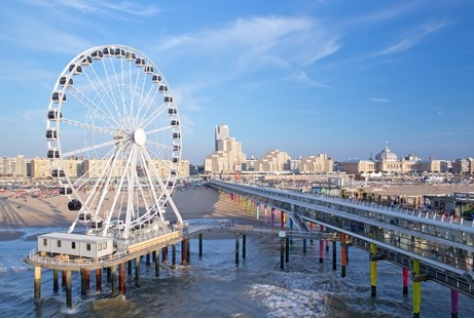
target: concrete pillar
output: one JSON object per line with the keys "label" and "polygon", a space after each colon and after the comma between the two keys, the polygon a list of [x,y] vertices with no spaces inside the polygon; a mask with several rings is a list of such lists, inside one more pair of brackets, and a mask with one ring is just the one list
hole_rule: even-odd
{"label": "concrete pillar", "polygon": [[172,244],[172,268],[174,271],[177,267],[176,262],[176,244]]}
{"label": "concrete pillar", "polygon": [[34,300],[35,304],[39,304],[41,301],[41,267],[35,266],[34,269]]}
{"label": "concrete pillar", "polygon": [[458,318],[458,308],[459,294],[457,290],[451,289],[451,318]]}
{"label": "concrete pillar", "polygon": [[163,263],[166,262],[167,258],[167,255],[168,247],[166,246],[162,248],[162,261]]}
{"label": "concrete pillar", "polygon": [[188,261],[187,260],[187,245],[188,241],[187,239],[183,239],[181,242],[181,264],[183,265],[187,265]]}
{"label": "concrete pillar", "polygon": [[187,258],[187,262],[189,265],[190,261],[191,247],[190,248],[191,244],[191,239],[189,239],[191,238],[187,239],[186,252]]}
{"label": "concrete pillar", "polygon": [[202,257],[203,253],[203,235],[201,232],[199,235],[199,257]]}
{"label": "concrete pillar", "polygon": [[159,277],[159,250],[157,250],[155,251],[156,257],[154,261],[155,265],[155,277]]}
{"label": "concrete pillar", "polygon": [[[370,272],[371,292],[371,297],[376,297],[376,293],[377,273],[377,261],[371,259],[370,264]],[[376,244],[372,243],[370,245],[370,254],[371,256],[375,256],[377,252],[377,248]]]}
{"label": "concrete pillar", "polygon": [[237,234],[235,237],[235,264],[238,265],[239,263],[239,238]]}
{"label": "concrete pillar", "polygon": [[275,225],[275,209],[273,206],[271,209],[271,227],[273,228]]}
{"label": "concrete pillar", "polygon": [[53,270],[53,289],[54,293],[57,293],[59,289],[58,282],[58,270],[54,269]]}
{"label": "concrete pillar", "polygon": [[[421,295],[421,283],[418,281],[413,281],[413,317],[415,318],[419,318],[420,316]],[[413,262],[413,272],[416,276],[420,274],[420,263],[418,259],[414,259]]]}
{"label": "concrete pillar", "polygon": [[264,222],[266,225],[267,221],[267,205],[264,205]]}
{"label": "concrete pillar", "polygon": [[283,271],[284,267],[284,260],[285,244],[285,240],[286,239],[282,238],[280,240],[280,267]]}
{"label": "concrete pillar", "polygon": [[66,270],[62,270],[62,287],[65,287],[66,285],[67,277],[66,279],[67,275]]}
{"label": "concrete pillar", "polygon": [[346,233],[342,233],[341,236],[341,276],[344,277],[346,276],[346,272],[347,256]]}
{"label": "concrete pillar", "polygon": [[66,290],[66,305],[68,309],[72,309],[72,290],[71,275],[71,271],[66,271],[66,279],[65,277],[66,284],[65,282]]}
{"label": "concrete pillar", "polygon": [[[323,261],[324,251],[323,253],[324,247],[324,241],[325,240],[321,239],[319,241],[319,262],[322,263],[323,263],[324,259]],[[322,232],[324,228],[324,226],[322,225],[320,225],[320,231]]]}
{"label": "concrete pillar", "polygon": [[135,260],[135,287],[139,288],[140,286],[140,257],[136,257]]}
{"label": "concrete pillar", "polygon": [[150,255],[150,253],[146,253],[146,265],[148,268],[151,264]]}
{"label": "concrete pillar", "polygon": [[125,262],[123,262],[119,264],[119,294],[123,296],[125,296],[126,292],[126,267]]}
{"label": "concrete pillar", "polygon": [[409,275],[409,271],[408,269],[404,267],[402,270],[402,274],[403,288],[403,295],[407,295],[408,293],[408,287]]}
{"label": "concrete pillar", "polygon": [[116,276],[117,270],[116,265],[114,265],[110,267],[111,271],[111,282],[110,280],[111,288],[111,293],[112,297],[116,297],[117,295],[117,274]]}
{"label": "concrete pillar", "polygon": [[96,277],[96,293],[100,293],[101,291],[101,268],[97,268],[95,271]]}
{"label": "concrete pillar", "polygon": [[81,297],[84,298],[87,296],[87,287],[86,280],[85,269],[81,269],[80,271],[81,279]]}

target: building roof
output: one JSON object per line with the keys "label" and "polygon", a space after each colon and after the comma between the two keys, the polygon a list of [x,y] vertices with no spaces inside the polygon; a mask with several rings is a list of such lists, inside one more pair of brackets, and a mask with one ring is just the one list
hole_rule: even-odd
{"label": "building roof", "polygon": [[396,161],[398,160],[398,156],[394,153],[386,146],[385,147],[380,153],[378,153],[375,157],[375,159],[378,161]]}
{"label": "building roof", "polygon": [[110,237],[104,237],[89,235],[76,234],[70,233],[66,233],[54,232],[52,233],[38,235],[38,238],[54,239],[63,240],[75,241],[82,242],[98,242],[111,241],[114,239]]}

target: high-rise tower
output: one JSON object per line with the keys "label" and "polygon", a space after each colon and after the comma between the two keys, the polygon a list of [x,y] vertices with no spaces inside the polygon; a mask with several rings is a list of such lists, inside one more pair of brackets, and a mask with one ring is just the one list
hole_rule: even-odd
{"label": "high-rise tower", "polygon": [[223,148],[225,148],[225,145],[221,142],[224,140],[228,138],[229,138],[229,129],[228,125],[226,125],[222,123],[222,124],[217,125],[215,129],[215,151],[227,151]]}

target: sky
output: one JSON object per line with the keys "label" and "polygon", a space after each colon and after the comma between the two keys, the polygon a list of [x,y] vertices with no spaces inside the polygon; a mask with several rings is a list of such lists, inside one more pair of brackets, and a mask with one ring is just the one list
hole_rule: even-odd
{"label": "sky", "polygon": [[47,108],[54,85],[62,71],[73,58],[92,47],[110,44],[119,44],[132,47],[146,55],[163,73],[177,102],[182,128],[183,158],[199,166],[214,149],[215,126],[222,123],[229,125],[230,135],[240,142],[247,157],[259,158],[274,148],[286,152],[293,158],[324,153],[337,161],[374,156],[387,146],[400,157],[410,154],[426,159],[452,160],[474,156],[472,142],[474,135],[474,0],[407,1],[275,0],[198,0],[155,1],[87,0],[14,1],[0,1],[0,90],[2,98],[0,105],[0,156],[45,157],[47,150],[45,137]]}

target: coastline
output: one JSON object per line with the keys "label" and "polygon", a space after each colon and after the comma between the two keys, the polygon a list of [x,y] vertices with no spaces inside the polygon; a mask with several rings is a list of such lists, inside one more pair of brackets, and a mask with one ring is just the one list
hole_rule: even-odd
{"label": "coastline", "polygon": [[[47,198],[15,197],[18,193],[10,192],[1,193],[0,204],[0,241],[10,241],[20,239],[24,234],[20,228],[49,227],[64,227],[64,231],[68,230],[77,215],[67,209],[68,199],[64,196],[55,196]],[[235,202],[231,201],[229,196],[224,194],[219,195],[217,190],[205,186],[186,190],[175,191],[172,198],[183,220],[199,220],[199,219],[232,221],[236,224],[262,226],[262,218],[257,221],[255,216],[246,211]],[[474,185],[426,185],[422,186],[387,186],[380,190],[386,195],[405,195],[410,196],[421,195],[452,194],[456,192],[474,192]],[[233,234],[208,233],[204,239],[222,239],[233,238]],[[169,206],[164,218],[173,220],[173,213]],[[275,223],[280,223],[280,214],[275,215]]]}
{"label": "coastline", "polygon": [[[56,196],[48,198],[33,198],[27,197],[26,201],[22,198],[14,198],[16,193],[10,192],[2,194],[1,204],[0,225],[0,241],[10,241],[20,239],[25,234],[20,230],[21,228],[50,227],[63,227],[66,232],[74,220],[77,215],[67,209],[68,200],[66,196]],[[216,220],[232,220],[236,224],[247,225],[251,224],[255,225],[262,223],[256,220],[254,216],[249,213],[244,211],[237,203],[231,201],[229,197],[223,194],[221,195],[214,189],[206,187],[200,187],[198,188],[173,192],[173,200],[183,220],[197,220],[201,219]],[[205,239],[222,239],[233,238],[232,234],[209,233],[205,235]],[[172,220],[174,215],[171,209],[168,208],[164,218]]]}

